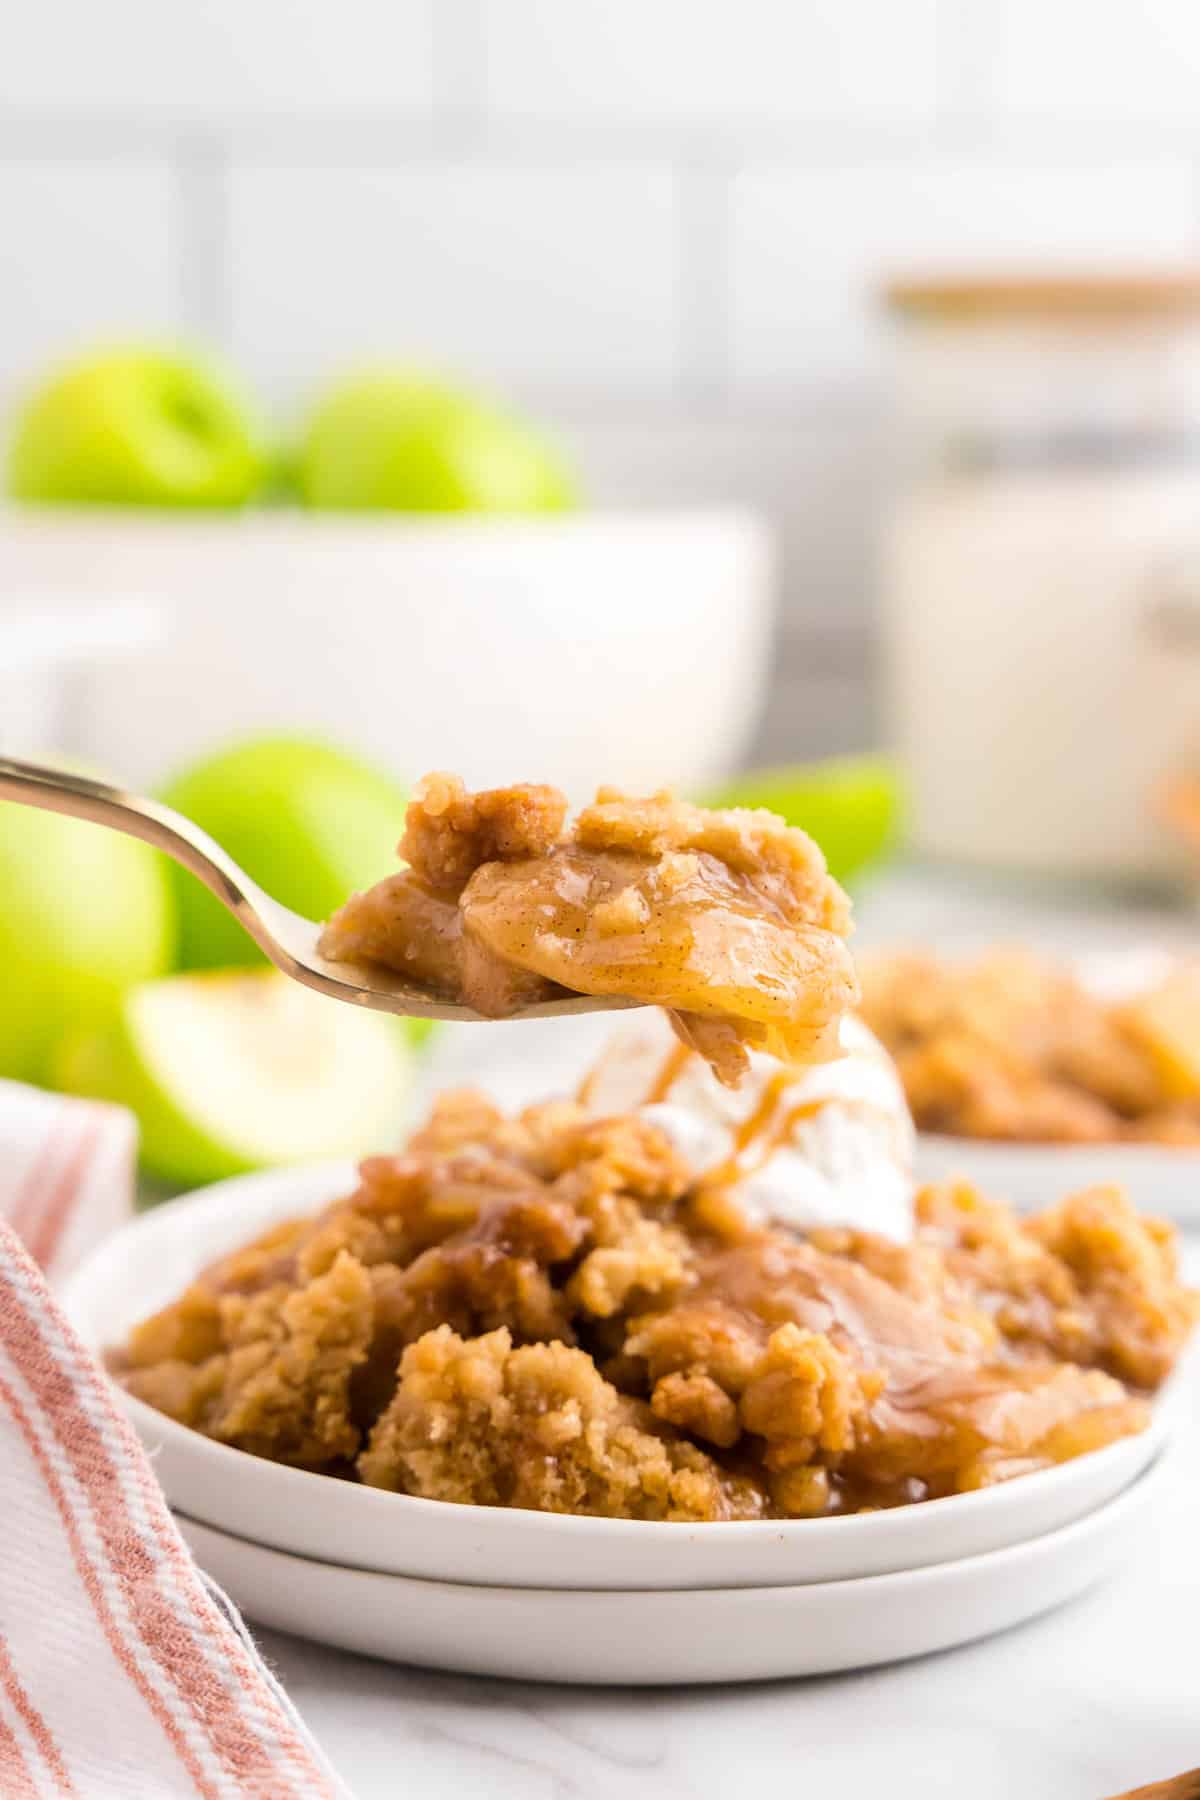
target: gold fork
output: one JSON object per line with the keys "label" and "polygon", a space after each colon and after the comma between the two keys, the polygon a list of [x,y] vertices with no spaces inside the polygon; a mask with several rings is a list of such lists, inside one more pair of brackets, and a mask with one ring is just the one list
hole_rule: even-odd
{"label": "gold fork", "polygon": [[[138,838],[168,855],[202,881],[236,919],[280,971],[304,985],[342,1001],[392,1013],[437,1019],[479,1021],[485,1017],[462,1004],[440,998],[381,965],[328,960],[319,953],[318,942],[323,926],[290,910],[265,892],[207,833],[182,815],[159,802],[71,770],[0,756],[0,798],[76,817]],[[621,996],[571,995],[522,1007],[508,1018],[548,1018],[631,1007],[639,1003]]]}

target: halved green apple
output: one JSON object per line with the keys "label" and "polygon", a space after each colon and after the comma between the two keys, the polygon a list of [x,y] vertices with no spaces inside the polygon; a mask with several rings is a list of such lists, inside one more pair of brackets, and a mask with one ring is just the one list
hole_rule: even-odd
{"label": "halved green apple", "polygon": [[112,1023],[65,1042],[56,1068],[60,1084],[71,1091],[125,1104],[139,1117],[143,1168],[171,1185],[193,1186],[264,1166],[389,1150],[398,1140],[412,1083],[412,1057],[399,1021],[314,994],[272,970],[241,970],[177,976],[140,985],[127,993]]}

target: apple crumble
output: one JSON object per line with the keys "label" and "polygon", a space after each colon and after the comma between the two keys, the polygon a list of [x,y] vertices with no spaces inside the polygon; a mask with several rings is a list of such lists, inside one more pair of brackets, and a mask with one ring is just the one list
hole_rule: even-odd
{"label": "apple crumble", "polygon": [[924,1130],[982,1138],[1074,1143],[1138,1140],[1171,1145],[1200,1145],[1200,964],[1180,962],[1157,985],[1119,1000],[1093,994],[1070,970],[1020,950],[997,949],[959,965],[915,952],[877,956],[862,962],[862,1014],[896,1060],[915,1121]]}
{"label": "apple crumble", "polygon": [[479,1094],[446,1094],[402,1154],[365,1161],[357,1190],[315,1216],[279,1225],[204,1271],[177,1301],[138,1325],[112,1364],[129,1393],[223,1443],[294,1466],[436,1500],[652,1520],[806,1517],[906,1503],[995,1483],[1088,1451],[1144,1427],[1149,1396],[1170,1371],[1195,1318],[1194,1297],[1179,1284],[1171,1228],[1138,1215],[1116,1190],[1085,1191],[1026,1221],[961,1186],[921,1194],[912,1244],[833,1227],[799,1235],[749,1221],[726,1196],[716,1206],[666,1137],[638,1116],[599,1116],[572,1100],[544,1104],[506,1118]]}
{"label": "apple crumble", "polygon": [[408,866],[349,901],[329,920],[320,949],[331,960],[372,960],[409,975],[435,993],[494,1018],[567,993],[624,997],[667,1008],[677,1035],[707,1058],[726,1085],[736,1085],[747,1068],[750,1046],[796,1061],[836,1054],[836,1025],[857,998],[848,950],[849,905],[812,840],[766,811],[706,811],[663,793],[637,799],[604,787],[568,829],[565,798],[552,787],[526,785],[469,794],[456,776],[435,774],[418,784],[399,849]]}

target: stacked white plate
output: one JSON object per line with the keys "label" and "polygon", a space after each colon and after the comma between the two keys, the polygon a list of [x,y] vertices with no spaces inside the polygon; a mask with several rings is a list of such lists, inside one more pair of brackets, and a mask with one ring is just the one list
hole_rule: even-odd
{"label": "stacked white plate", "polygon": [[1038,1211],[1089,1187],[1114,1185],[1122,1188],[1141,1211],[1163,1216],[1194,1231],[1200,1224],[1200,1149],[1170,1147],[1148,1143],[1072,1144],[997,1141],[921,1132],[917,1139],[913,1169],[919,1184],[966,1179],[986,1195],[1002,1199],[1019,1211]]}
{"label": "stacked white plate", "polygon": [[[202,1566],[255,1621],[355,1651],[438,1668],[529,1679],[622,1684],[728,1681],[827,1673],[945,1649],[1026,1620],[1078,1594],[1113,1568],[1152,1497],[1166,1431],[1162,1416],[1147,1434],[998,1487],[902,1509],[826,1520],[680,1525],[558,1516],[424,1501],[282,1467],[217,1444],[124,1395],[122,1400]],[[350,1188],[352,1170],[329,1165],[231,1180],[143,1216],[106,1242],[76,1274],[65,1299],[84,1338],[98,1348],[119,1344],[135,1321],[172,1298],[203,1265],[281,1218],[314,1209]]]}

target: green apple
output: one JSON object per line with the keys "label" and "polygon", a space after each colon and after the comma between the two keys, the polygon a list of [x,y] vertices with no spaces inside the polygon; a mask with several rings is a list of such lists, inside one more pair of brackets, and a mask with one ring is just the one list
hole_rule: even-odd
{"label": "green apple", "polygon": [[575,503],[574,483],[562,457],[530,428],[496,407],[442,382],[391,367],[368,368],[344,379],[321,399],[309,419],[297,456],[296,475],[301,495],[310,507],[345,510],[388,510],[421,513],[539,513],[566,510]]}
{"label": "green apple", "polygon": [[[197,763],[170,782],[161,798],[206,830],[273,897],[312,920],[325,920],[352,892],[367,886],[397,867],[396,847],[403,828],[407,797],[403,788],[384,772],[325,743],[300,737],[278,736],[240,742]],[[180,965],[187,970],[261,964],[262,953],[234,919],[193,876],[172,864],[180,923]],[[429,1020],[406,1021],[412,1042],[424,1041],[434,1028]]]}
{"label": "green apple", "polygon": [[164,348],[132,347],[101,350],[56,372],[30,398],[18,418],[9,460],[9,486],[14,497],[29,501],[167,506],[233,506],[242,504],[257,491],[267,466],[264,442],[250,404],[224,371],[196,354]]}
{"label": "green apple", "polygon": [[[406,793],[389,775],[321,741],[280,735],[239,742],[178,774],[162,791],[163,800],[203,828],[273,897],[312,920],[324,920],[353,892],[396,868],[396,847],[404,825]],[[185,970],[261,963],[261,953],[239,925],[195,878],[173,865],[180,912],[180,964]]]}
{"label": "green apple", "polygon": [[171,967],[176,937],[175,906],[164,861],[146,845],[103,828],[12,803],[0,805],[0,1075],[34,1082],[47,1080],[54,1048],[67,1027],[98,1022],[110,1014],[128,985],[162,974]]}
{"label": "green apple", "polygon": [[172,1186],[196,1185],[264,1166],[392,1149],[398,1140],[412,1079],[412,1056],[391,1018],[317,995],[272,970],[174,976],[130,989],[108,1026],[75,1035],[62,1046],[56,1072],[63,1088],[129,1106],[140,1120],[142,1165],[148,1174]]}
{"label": "green apple", "polygon": [[860,755],[748,772],[703,798],[706,805],[767,808],[808,832],[822,848],[833,876],[847,882],[888,853],[899,836],[902,807],[900,782],[894,763],[883,755]]}

